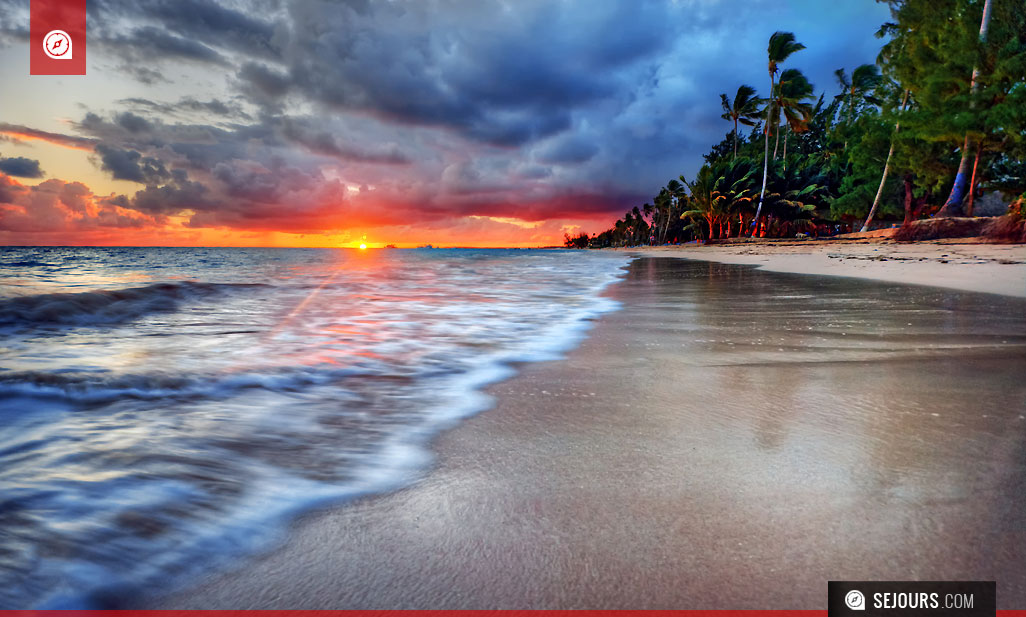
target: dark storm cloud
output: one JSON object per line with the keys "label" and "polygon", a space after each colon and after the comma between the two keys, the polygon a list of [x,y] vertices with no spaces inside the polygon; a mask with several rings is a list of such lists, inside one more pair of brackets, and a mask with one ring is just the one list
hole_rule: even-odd
{"label": "dark storm cloud", "polygon": [[241,5],[240,10],[212,0],[93,0],[89,5],[91,27],[97,35],[97,42],[139,52],[145,57],[158,58],[162,55],[204,62],[225,63],[224,54],[239,53],[248,56],[274,57],[278,55],[279,39],[287,36],[287,29],[277,36],[274,23],[257,18],[251,15],[266,15],[277,3],[254,0]]}
{"label": "dark storm cloud", "polygon": [[179,213],[184,210],[200,210],[216,208],[217,204],[208,199],[208,188],[201,183],[189,180],[187,171],[179,169],[171,171],[171,181],[161,186],[148,186],[135,194],[131,200],[124,202],[129,204],[131,208],[147,214],[156,215],[166,215]]}
{"label": "dark storm cloud", "polygon": [[282,135],[293,142],[306,148],[311,152],[333,157],[338,159],[388,164],[407,164],[412,161],[394,144],[388,146],[360,145],[344,144],[331,132],[318,127],[308,119],[282,119],[280,126]]}
{"label": "dark storm cloud", "polygon": [[156,185],[166,181],[171,177],[162,161],[154,158],[144,157],[137,151],[121,149],[103,144],[96,145],[96,151],[102,162],[102,168],[110,173],[114,179],[132,181],[148,185]]}
{"label": "dark storm cloud", "polygon": [[23,0],[0,0],[0,37],[0,47],[27,41],[29,37],[29,4]]}
{"label": "dark storm cloud", "polygon": [[281,98],[288,92],[290,85],[289,76],[282,72],[254,62],[245,62],[238,72],[238,78],[242,91],[258,104],[267,107],[277,107]]}
{"label": "dark storm cloud", "polygon": [[572,126],[572,112],[598,102],[619,97],[630,90],[630,72],[638,62],[652,61],[652,55],[671,46],[672,37],[652,36],[661,21],[657,2],[595,3],[577,7],[563,3],[522,3],[511,9],[499,2],[374,3],[362,10],[310,1],[289,4],[295,34],[282,55],[288,76],[247,66],[239,78],[267,96],[279,97],[288,92],[335,109],[363,110],[399,123],[449,128],[473,140],[503,146],[518,146],[562,132]]}
{"label": "dark storm cloud", "polygon": [[143,133],[151,131],[153,126],[148,120],[138,115],[128,112],[125,112],[115,115],[115,123],[126,130],[130,133]]}
{"label": "dark storm cloud", "polygon": [[118,104],[130,107],[141,112],[166,116],[179,115],[190,112],[205,113],[214,116],[229,116],[250,119],[249,115],[237,104],[216,99],[211,99],[206,101],[198,100],[192,97],[184,97],[175,102],[169,103],[158,102],[145,98],[135,97],[118,100]]}
{"label": "dark storm cloud", "polygon": [[166,60],[181,59],[220,64],[227,64],[225,58],[215,50],[195,40],[174,35],[156,27],[147,26],[133,30],[129,36],[106,40],[101,42],[131,48],[140,58]]}
{"label": "dark storm cloud", "polygon": [[[162,26],[192,39],[242,52],[248,55],[276,56],[278,52],[273,25],[243,12],[229,8],[208,0],[162,0],[162,1],[136,3],[140,11],[159,22]],[[256,2],[251,7],[257,7]]]}
{"label": "dark storm cloud", "polygon": [[573,137],[560,141],[542,149],[537,156],[538,160],[545,163],[582,163],[588,161],[597,154],[599,149],[597,145],[579,137]]}
{"label": "dark storm cloud", "polygon": [[151,85],[169,81],[160,71],[131,63],[125,63],[117,66],[117,70],[131,77],[142,84]]}
{"label": "dark storm cloud", "polygon": [[127,149],[133,149],[151,156],[168,158],[176,152],[190,160],[188,152],[197,152],[196,159],[191,161],[199,168],[210,168],[213,163],[226,157],[247,156],[245,150],[250,140],[260,140],[264,146],[278,146],[270,129],[259,125],[239,126],[231,130],[208,124],[170,123],[155,117],[143,117],[130,112],[115,113],[112,117],[104,117],[90,111],[80,122],[73,124],[78,131],[94,137],[96,142]]}
{"label": "dark storm cloud", "polygon": [[[305,159],[305,165],[312,166],[325,163],[327,158],[337,161],[397,165],[408,164],[411,160],[398,144],[380,141],[373,143],[346,137],[345,131],[337,128],[329,131],[322,118],[301,116],[263,116],[256,121],[218,126],[207,124],[171,123],[154,117],[148,118],[129,112],[114,113],[109,119],[90,112],[75,126],[78,130],[94,137],[108,147],[133,150],[191,170],[208,172],[220,162],[233,159],[248,160],[267,166],[273,160],[287,158]],[[138,109],[148,108],[166,115],[186,109],[232,111],[226,104],[215,101],[201,102],[186,98],[176,103],[158,103],[145,99],[134,98],[121,101]]]}
{"label": "dark storm cloud", "polygon": [[7,158],[0,158],[0,172],[10,176],[30,178],[39,178],[44,176],[38,160],[31,159],[24,157],[11,157]]}

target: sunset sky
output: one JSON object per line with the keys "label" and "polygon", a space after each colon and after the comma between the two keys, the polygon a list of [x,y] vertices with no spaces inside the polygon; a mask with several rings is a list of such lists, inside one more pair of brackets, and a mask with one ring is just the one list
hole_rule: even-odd
{"label": "sunset sky", "polygon": [[0,244],[231,245],[290,246],[414,245],[533,246],[560,244],[564,231],[601,231],[628,208],[649,200],[668,179],[698,171],[702,154],[732,128],[720,118],[719,97],[746,83],[766,92],[766,41],[774,30],[792,30],[807,47],[787,63],[804,71],[820,91],[836,94],[833,70],[874,61],[881,42],[873,34],[888,17],[887,5],[867,0],[665,0],[413,0],[325,2],[314,0],[89,0],[88,76],[29,76],[29,0],[0,0]]}

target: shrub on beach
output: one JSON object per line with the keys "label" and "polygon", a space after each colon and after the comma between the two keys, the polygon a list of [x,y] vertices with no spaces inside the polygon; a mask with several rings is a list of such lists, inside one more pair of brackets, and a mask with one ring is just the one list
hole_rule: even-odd
{"label": "shrub on beach", "polygon": [[1009,206],[1009,213],[1000,217],[996,217],[987,223],[982,234],[991,242],[1006,243],[1026,243],[1026,198],[1021,197]]}

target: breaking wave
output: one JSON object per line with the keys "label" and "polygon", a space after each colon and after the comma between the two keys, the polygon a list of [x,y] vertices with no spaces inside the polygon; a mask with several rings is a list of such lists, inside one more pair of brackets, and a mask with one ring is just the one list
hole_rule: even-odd
{"label": "breaking wave", "polygon": [[261,284],[222,284],[184,281],[158,283],[134,288],[68,293],[51,293],[17,297],[0,300],[0,327],[31,325],[66,325],[87,326],[117,324],[153,313],[176,311],[183,301],[208,297],[233,289],[255,287]]}

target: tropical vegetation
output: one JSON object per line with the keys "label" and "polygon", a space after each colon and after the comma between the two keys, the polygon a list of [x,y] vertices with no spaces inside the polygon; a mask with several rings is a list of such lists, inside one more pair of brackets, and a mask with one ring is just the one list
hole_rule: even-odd
{"label": "tropical vegetation", "polygon": [[836,81],[819,94],[797,65],[808,51],[793,32],[779,31],[769,37],[766,59],[770,88],[763,94],[743,83],[732,96],[719,94],[723,119],[731,124],[729,133],[704,156],[705,163],[693,178],[682,175],[667,182],[648,203],[633,207],[606,232],[566,236],[566,246],[579,248],[659,244],[749,236],[786,237],[829,234],[910,223],[919,218],[972,215],[981,194],[998,192],[1007,203],[1026,193],[1026,15],[1021,0],[889,0],[892,21],[882,25],[876,36],[884,40],[875,64],[837,68]]}

